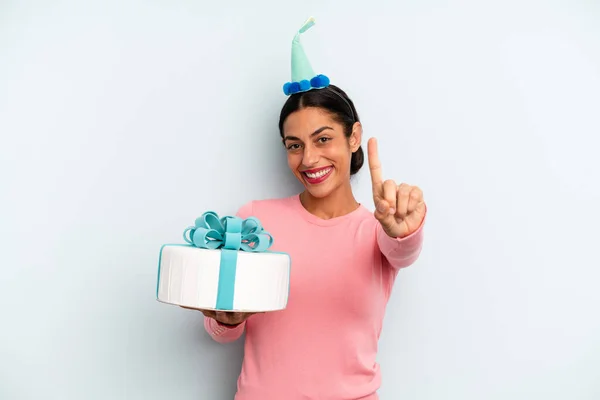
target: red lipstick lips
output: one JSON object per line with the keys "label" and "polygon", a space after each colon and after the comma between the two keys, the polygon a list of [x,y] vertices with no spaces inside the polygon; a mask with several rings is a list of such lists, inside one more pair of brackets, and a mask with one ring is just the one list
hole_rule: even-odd
{"label": "red lipstick lips", "polygon": [[328,167],[316,168],[302,171],[305,179],[309,184],[313,185],[318,184],[326,180],[329,176],[333,170],[333,167],[327,166]]}

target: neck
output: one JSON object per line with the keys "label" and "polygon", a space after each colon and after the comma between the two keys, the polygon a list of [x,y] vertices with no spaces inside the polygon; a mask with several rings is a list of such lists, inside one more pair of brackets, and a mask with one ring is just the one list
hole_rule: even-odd
{"label": "neck", "polygon": [[349,183],[338,188],[328,196],[323,198],[317,198],[313,196],[306,190],[300,194],[300,202],[307,211],[316,216],[323,219],[329,219],[345,215],[357,209],[360,205],[356,200],[353,194],[350,184]]}

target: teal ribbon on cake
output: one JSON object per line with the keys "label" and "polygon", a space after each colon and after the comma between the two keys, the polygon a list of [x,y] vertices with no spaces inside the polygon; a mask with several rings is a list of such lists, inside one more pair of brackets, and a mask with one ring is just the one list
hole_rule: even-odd
{"label": "teal ribbon on cake", "polygon": [[185,229],[183,235],[186,242],[200,248],[209,249],[221,249],[217,299],[215,309],[228,310],[233,310],[238,251],[256,252],[264,252],[273,244],[273,237],[263,229],[262,225],[258,219],[254,217],[243,219],[236,216],[228,216],[220,218],[215,212],[208,211],[195,220],[195,224]]}

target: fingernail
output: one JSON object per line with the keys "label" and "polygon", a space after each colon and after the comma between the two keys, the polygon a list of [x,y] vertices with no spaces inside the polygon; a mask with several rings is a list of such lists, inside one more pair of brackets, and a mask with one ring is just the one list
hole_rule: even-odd
{"label": "fingernail", "polygon": [[389,213],[390,214],[395,214],[395,209],[394,208],[390,208]]}
{"label": "fingernail", "polygon": [[377,207],[378,211],[383,212],[385,212],[386,207],[384,203],[382,202],[380,202]]}

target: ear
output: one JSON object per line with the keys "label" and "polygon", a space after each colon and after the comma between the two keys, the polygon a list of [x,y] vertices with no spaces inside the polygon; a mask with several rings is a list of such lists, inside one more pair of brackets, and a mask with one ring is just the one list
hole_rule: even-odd
{"label": "ear", "polygon": [[362,124],[359,122],[355,122],[353,126],[352,133],[349,139],[349,143],[352,154],[353,153],[357,151],[361,144],[362,136]]}

